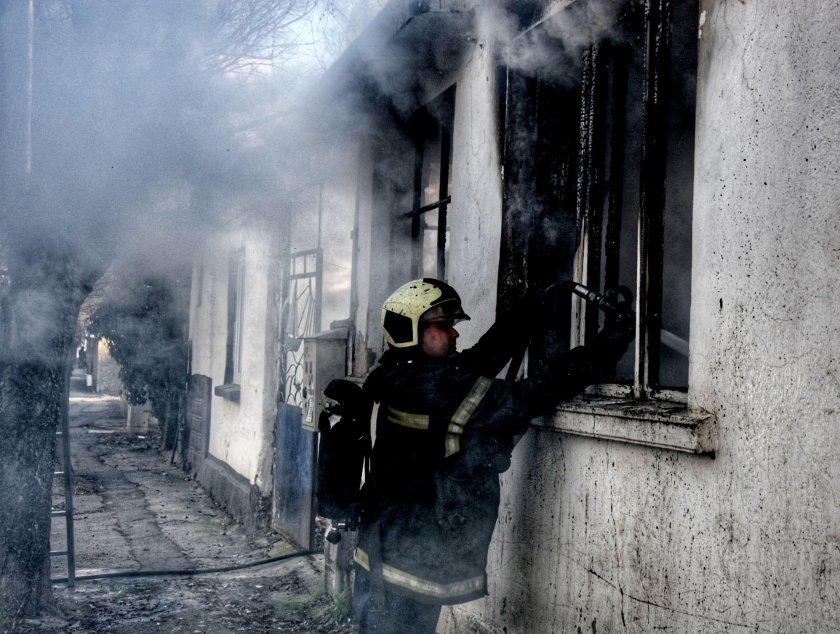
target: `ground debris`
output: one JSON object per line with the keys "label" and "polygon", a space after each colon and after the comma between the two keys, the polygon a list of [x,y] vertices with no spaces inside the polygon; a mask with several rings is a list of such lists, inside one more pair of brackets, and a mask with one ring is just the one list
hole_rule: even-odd
{"label": "ground debris", "polygon": [[276,576],[239,578],[219,575],[210,575],[200,578],[148,579],[110,579],[74,589],[56,588],[56,600],[64,618],[41,619],[23,624],[22,633],[39,632],[97,633],[104,632],[135,634],[150,632],[189,632],[206,634],[290,632],[328,632],[350,634],[356,630],[336,602],[320,592],[313,593],[300,580],[296,571],[285,574],[278,569]]}

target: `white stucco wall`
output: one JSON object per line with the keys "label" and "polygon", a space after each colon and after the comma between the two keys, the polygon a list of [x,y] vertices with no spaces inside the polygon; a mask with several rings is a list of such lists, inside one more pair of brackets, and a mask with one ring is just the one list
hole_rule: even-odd
{"label": "white stucco wall", "polygon": [[385,223],[373,216],[373,174],[372,149],[367,147],[357,151],[357,160],[359,165],[358,196],[357,232],[355,269],[352,273],[357,281],[355,314],[350,316],[354,319],[356,357],[353,363],[353,373],[359,376],[365,375],[370,369],[367,351],[379,345],[383,338],[379,321],[379,314],[371,310],[377,303],[381,304],[378,295],[384,292],[384,284],[374,284],[377,275],[381,275],[383,279],[387,279],[387,267],[381,267],[374,259],[374,246],[377,235]]}
{"label": "white stucco wall", "polygon": [[[717,414],[720,422],[719,488],[729,492],[717,513],[729,517],[721,526],[746,546],[729,566],[717,572],[715,581],[741,595],[732,610],[748,622],[765,617],[765,626],[783,631],[827,631],[840,629],[840,603],[836,599],[840,578],[840,470],[836,456],[840,447],[840,329],[835,313],[840,302],[840,230],[838,165],[840,161],[840,52],[837,45],[840,4],[813,0],[799,3],[704,3],[695,182],[695,255],[691,384],[694,401]],[[763,605],[778,606],[769,616],[756,617],[753,612]]]}
{"label": "white stucco wall", "polygon": [[[717,416],[720,448],[713,458],[531,430],[517,449],[513,466],[504,478],[500,519],[490,557],[490,598],[444,612],[449,630],[528,632],[622,631],[729,632],[752,631],[823,632],[840,630],[840,460],[840,335],[836,312],[840,302],[840,230],[838,170],[840,163],[840,49],[837,45],[840,4],[828,2],[741,2],[720,0],[702,3],[695,181],[690,401]],[[482,253],[465,246],[475,259]]]}
{"label": "white stucco wall", "polygon": [[[203,265],[194,266],[190,334],[193,344],[192,373],[211,377],[214,386],[223,385],[226,359],[228,281],[228,253],[233,249],[244,248],[245,262],[243,345],[239,404],[217,396],[212,396],[209,453],[229,466],[266,494],[271,490],[274,422],[276,415],[277,374],[275,370],[277,355],[277,337],[279,262],[274,234],[268,227],[263,231],[253,228],[247,231],[236,232],[209,242],[203,255]],[[200,305],[197,298],[200,286],[202,295]],[[200,272],[204,275],[201,283],[197,278]]]}

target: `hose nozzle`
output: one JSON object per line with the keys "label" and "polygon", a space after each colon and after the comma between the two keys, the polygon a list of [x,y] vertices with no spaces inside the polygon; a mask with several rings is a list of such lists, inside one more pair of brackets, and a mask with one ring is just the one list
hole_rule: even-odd
{"label": "hose nozzle", "polygon": [[609,289],[603,294],[593,290],[579,283],[574,283],[571,290],[574,294],[589,302],[593,303],[601,310],[614,316],[626,313],[631,310],[632,294],[626,287],[618,287],[614,289]]}

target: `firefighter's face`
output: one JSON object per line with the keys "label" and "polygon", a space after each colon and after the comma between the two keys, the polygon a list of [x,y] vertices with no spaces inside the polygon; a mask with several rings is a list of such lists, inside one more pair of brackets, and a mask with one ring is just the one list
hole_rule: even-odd
{"label": "firefighter's face", "polygon": [[453,320],[445,319],[436,319],[426,323],[422,329],[421,342],[421,346],[424,353],[431,358],[446,358],[456,355],[456,340],[460,334],[455,330]]}

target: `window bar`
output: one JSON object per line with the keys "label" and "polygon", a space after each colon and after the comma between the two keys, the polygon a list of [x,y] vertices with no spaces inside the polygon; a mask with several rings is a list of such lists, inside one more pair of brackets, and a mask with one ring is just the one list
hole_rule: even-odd
{"label": "window bar", "polygon": [[[591,49],[587,49],[582,56],[582,66],[578,156],[576,213],[577,235],[577,247],[574,263],[574,280],[586,285],[591,284],[588,278],[589,266],[588,268],[590,240],[588,221],[588,185],[590,174],[590,142],[591,134],[589,128],[591,121],[589,114],[589,87],[591,83]],[[586,324],[585,319],[585,302],[572,296],[572,328],[570,345],[574,347],[585,343]]]}
{"label": "window bar", "polygon": [[412,210],[403,214],[404,217],[408,218],[416,216],[420,216],[426,212],[434,210],[451,203],[451,196],[446,196],[446,197],[434,202]]}
{"label": "window bar", "polygon": [[[421,238],[422,228],[421,215],[418,213],[412,213],[411,228],[411,274],[413,278],[418,278],[422,264],[422,242]],[[424,145],[422,139],[417,139],[416,144],[413,195],[412,209],[417,211],[420,207],[423,187],[422,181],[424,152]]]}
{"label": "window bar", "polygon": [[535,208],[536,192],[534,184],[534,158],[531,152],[521,152],[522,147],[534,147],[536,140],[536,107],[539,82],[507,67],[506,75],[504,119],[503,186],[501,241],[499,256],[499,271],[497,289],[497,316],[509,311],[521,297],[530,280],[528,263],[531,247],[529,240],[535,221]]}
{"label": "window bar", "polygon": [[636,398],[646,398],[658,380],[660,345],[660,326],[662,299],[663,226],[664,216],[667,138],[667,105],[669,89],[670,25],[674,0],[647,0],[645,7],[646,31],[644,97],[644,123],[641,156],[641,174],[637,279],[637,319],[636,362],[634,388]]}
{"label": "window bar", "polygon": [[438,211],[437,248],[437,254],[436,277],[441,280],[445,279],[445,255],[447,220],[447,203],[451,198],[448,191],[451,147],[451,131],[444,127],[441,131],[441,153],[440,182],[439,187],[440,205]]}
{"label": "window bar", "polygon": [[322,327],[321,321],[322,317],[322,299],[323,277],[323,248],[318,248],[315,253],[315,263],[314,279],[315,287],[311,292],[312,300],[314,304],[313,333],[320,332]]}
{"label": "window bar", "polygon": [[[606,107],[603,56],[598,45],[593,45],[584,52],[581,93],[580,150],[579,158],[577,214],[580,235],[575,274],[577,279],[593,288],[600,288],[601,245],[602,227],[602,194],[604,155],[603,130],[604,113]],[[583,343],[597,332],[599,314],[596,310],[587,310],[583,308],[583,320],[577,320],[583,330],[577,334],[577,343]]]}
{"label": "window bar", "polygon": [[628,47],[612,48],[612,98],[610,154],[607,217],[605,242],[604,288],[615,288],[619,283],[621,226],[623,214],[624,168],[625,138],[626,132],[626,110],[629,58],[633,51]]}
{"label": "window bar", "polygon": [[[289,278],[290,280],[305,279],[311,278],[317,276],[319,267],[318,262],[322,249],[316,248],[298,252],[291,255],[291,263],[290,268],[292,272]],[[310,257],[315,265],[314,270],[310,271],[308,265]],[[300,272],[299,268],[302,264],[303,270]]]}

